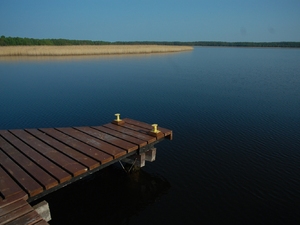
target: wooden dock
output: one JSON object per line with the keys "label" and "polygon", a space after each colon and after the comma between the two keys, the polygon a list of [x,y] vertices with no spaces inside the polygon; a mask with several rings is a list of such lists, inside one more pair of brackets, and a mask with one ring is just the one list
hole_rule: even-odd
{"label": "wooden dock", "polygon": [[[130,159],[142,166],[146,160],[153,161],[153,155],[156,151],[154,145],[164,139],[172,139],[172,131],[164,128],[152,126],[149,124],[126,118],[121,120],[117,117],[117,119],[107,124],[101,126],[83,127],[49,128],[13,130],[0,130],[0,224],[47,224],[33,209],[28,203],[38,199],[51,192],[59,189],[116,162],[123,160]],[[16,222],[23,219],[23,223]]]}

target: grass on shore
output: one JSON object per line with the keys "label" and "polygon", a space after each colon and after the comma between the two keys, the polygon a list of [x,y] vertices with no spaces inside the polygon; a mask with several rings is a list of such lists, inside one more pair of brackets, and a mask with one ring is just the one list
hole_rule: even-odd
{"label": "grass on shore", "polygon": [[177,46],[155,45],[98,45],[81,45],[79,46],[4,46],[0,47],[0,56],[65,56],[88,55],[100,55],[123,54],[136,54],[159,53],[176,52],[193,50],[193,47],[189,46]]}

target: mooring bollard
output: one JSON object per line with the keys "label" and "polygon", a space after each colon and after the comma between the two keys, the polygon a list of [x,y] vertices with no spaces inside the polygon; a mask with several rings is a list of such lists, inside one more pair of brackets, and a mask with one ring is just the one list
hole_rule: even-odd
{"label": "mooring bollard", "polygon": [[112,123],[117,125],[121,125],[125,123],[125,121],[121,120],[120,117],[120,113],[117,113],[115,114],[116,118],[113,122],[112,120]]}
{"label": "mooring bollard", "polygon": [[158,125],[159,124],[152,124],[153,129],[152,130],[148,132],[148,134],[157,138],[165,137],[164,136],[164,134],[160,131],[157,129]]}
{"label": "mooring bollard", "polygon": [[116,117],[115,121],[119,122],[120,120],[121,122],[120,117],[120,113],[116,113],[115,115]]}
{"label": "mooring bollard", "polygon": [[158,125],[159,124],[152,124],[152,126],[153,128],[151,132],[155,133],[159,133],[160,131],[157,129]]}

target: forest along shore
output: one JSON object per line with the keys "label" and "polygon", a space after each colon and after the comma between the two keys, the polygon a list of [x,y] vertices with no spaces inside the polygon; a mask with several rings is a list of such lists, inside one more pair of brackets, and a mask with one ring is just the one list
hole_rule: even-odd
{"label": "forest along shore", "polygon": [[69,46],[0,46],[0,56],[65,56],[88,55],[101,55],[124,54],[137,54],[160,53],[175,52],[186,51],[190,51],[194,48],[190,46],[178,46],[156,45],[73,45]]}

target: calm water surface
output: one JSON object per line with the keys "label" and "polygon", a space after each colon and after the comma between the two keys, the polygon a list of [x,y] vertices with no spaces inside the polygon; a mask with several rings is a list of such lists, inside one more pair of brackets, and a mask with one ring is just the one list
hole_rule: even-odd
{"label": "calm water surface", "polygon": [[159,143],[156,162],[149,163],[138,173],[130,175],[125,174],[118,165],[106,168],[92,177],[62,189],[45,197],[49,203],[53,219],[51,224],[73,223],[82,224],[260,224],[300,224],[300,49],[222,48],[194,48],[194,51],[175,54],[72,58],[62,59],[49,58],[45,60],[36,59],[0,60],[0,129],[101,125],[113,120],[115,112],[120,112],[122,117],[127,117],[151,123],[155,123],[173,130],[175,140]]}

